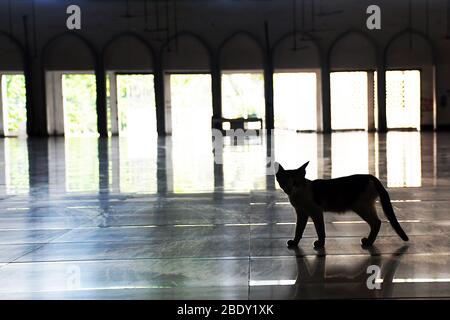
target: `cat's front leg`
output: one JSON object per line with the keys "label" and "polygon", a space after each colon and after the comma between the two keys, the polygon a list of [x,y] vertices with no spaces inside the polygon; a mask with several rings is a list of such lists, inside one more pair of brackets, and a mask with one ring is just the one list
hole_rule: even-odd
{"label": "cat's front leg", "polygon": [[323,215],[323,211],[319,210],[317,210],[311,217],[313,220],[316,231],[318,236],[318,240],[314,242],[314,248],[323,248],[325,244],[325,237],[326,237],[325,233],[325,229]]}
{"label": "cat's front leg", "polygon": [[304,214],[301,214],[297,212],[297,221],[296,226],[294,239],[287,242],[288,247],[293,247],[298,246],[298,244],[301,239],[308,220],[308,216]]}

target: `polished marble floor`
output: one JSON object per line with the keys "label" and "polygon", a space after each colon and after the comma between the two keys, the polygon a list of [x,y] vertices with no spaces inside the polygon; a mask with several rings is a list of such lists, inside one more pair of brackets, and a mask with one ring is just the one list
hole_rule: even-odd
{"label": "polished marble floor", "polygon": [[[326,135],[276,131],[270,139],[266,136],[247,138],[237,143],[225,138],[222,152],[214,152],[210,136],[195,138],[188,136],[153,139],[133,138],[73,138],[27,139],[7,138],[0,141],[0,299],[237,299],[412,298],[450,298],[450,133],[391,132],[387,134],[349,132]],[[369,228],[353,214],[342,215],[326,214],[327,241],[325,250],[317,251],[311,247],[316,233],[310,223],[297,251],[288,249],[284,243],[293,235],[295,217],[286,197],[276,184],[270,166],[273,158],[289,169],[309,160],[308,178],[330,178],[355,173],[370,173],[378,176],[389,189],[397,217],[411,240],[406,244],[398,238],[388,223],[384,222],[375,246],[370,250],[361,249],[359,241]],[[377,272],[369,268],[374,265],[379,267],[379,277],[370,277]]]}

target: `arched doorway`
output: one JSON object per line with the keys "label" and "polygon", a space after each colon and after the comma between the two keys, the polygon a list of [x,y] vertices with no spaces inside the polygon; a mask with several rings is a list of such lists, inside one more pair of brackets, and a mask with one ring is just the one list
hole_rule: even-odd
{"label": "arched doorway", "polygon": [[96,54],[91,44],[81,36],[73,33],[65,33],[51,39],[44,47],[42,55],[45,74],[46,88],[47,128],[49,135],[82,136],[98,136],[97,121],[97,93],[95,73],[96,65]]}
{"label": "arched doorway", "polygon": [[386,120],[388,129],[407,129],[420,130],[421,127],[428,127],[433,128],[435,124],[435,65],[433,48],[428,39],[420,33],[409,29],[399,33],[392,38],[386,47],[384,54],[384,58],[386,70]]}
{"label": "arched doorway", "polygon": [[211,49],[203,39],[191,32],[183,32],[172,37],[163,47],[161,51],[162,66],[164,74],[165,98],[166,132],[171,134],[173,181],[173,191],[177,193],[210,192],[214,189],[214,162],[211,150],[211,124],[212,114],[211,63]]}
{"label": "arched doorway", "polygon": [[114,37],[106,44],[103,50],[103,62],[106,73],[107,89],[108,128],[109,134],[123,136],[131,136],[135,139],[143,138],[144,139],[156,139],[156,110],[154,84],[154,58],[153,51],[149,45],[142,39],[138,36],[132,33],[125,33]]}
{"label": "arched doorway", "polygon": [[278,40],[273,49],[274,81],[274,127],[277,129],[283,129],[299,131],[316,131],[322,127],[321,120],[321,109],[320,80],[321,54],[316,42],[309,35],[300,33],[296,34],[289,33]]}
{"label": "arched doorway", "polygon": [[0,136],[26,136],[26,123],[27,119],[26,102],[26,92],[24,70],[24,52],[22,47],[17,40],[6,34],[0,33]]}
{"label": "arched doorway", "polygon": [[331,117],[331,124],[332,130],[372,130],[375,128],[376,88],[377,51],[374,43],[368,36],[363,33],[355,31],[348,31],[337,38],[330,48],[328,56],[330,69]]}
{"label": "arched doorway", "polygon": [[[227,38],[220,47],[220,66],[222,74],[222,116],[225,118],[262,118],[264,123],[265,115],[264,82],[264,59],[263,47],[257,39],[252,35],[245,32],[238,32]],[[248,129],[253,128],[252,123],[248,123]]]}

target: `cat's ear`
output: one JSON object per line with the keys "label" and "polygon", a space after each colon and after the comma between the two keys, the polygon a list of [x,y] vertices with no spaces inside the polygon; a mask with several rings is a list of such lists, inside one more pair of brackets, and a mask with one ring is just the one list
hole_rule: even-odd
{"label": "cat's ear", "polygon": [[274,167],[275,173],[283,172],[285,171],[283,167],[278,162],[274,162]]}
{"label": "cat's ear", "polygon": [[301,170],[305,171],[307,166],[308,166],[309,162],[309,161],[305,163],[299,168],[296,170]]}
{"label": "cat's ear", "polygon": [[299,175],[303,177],[304,178],[306,174],[306,167],[308,166],[309,162],[310,161],[308,161],[296,170],[297,175]]}

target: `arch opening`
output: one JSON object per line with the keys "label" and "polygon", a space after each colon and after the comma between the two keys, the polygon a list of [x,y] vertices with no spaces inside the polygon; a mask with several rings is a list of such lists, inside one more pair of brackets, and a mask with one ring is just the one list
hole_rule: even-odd
{"label": "arch opening", "polygon": [[388,129],[402,129],[419,130],[423,127],[435,127],[436,102],[435,93],[436,88],[435,77],[434,55],[432,47],[427,39],[422,35],[413,31],[405,31],[393,37],[386,48],[385,54],[386,72],[386,120]]}
{"label": "arch opening", "polygon": [[294,35],[291,34],[281,39],[276,45],[273,52],[274,73],[273,77],[274,89],[274,125],[275,129],[279,129],[299,131],[316,131],[322,127],[320,122],[321,116],[321,102],[320,53],[316,43],[308,35],[301,35],[294,39]]}
{"label": "arch opening", "polygon": [[0,34],[0,136],[26,136],[26,124],[27,120],[26,103],[26,92],[23,59],[23,53],[22,49],[11,37]]}
{"label": "arch opening", "polygon": [[50,135],[62,135],[70,137],[91,136],[98,136],[97,111],[97,92],[95,71],[96,67],[96,54],[91,44],[85,39],[78,35],[72,34],[62,34],[50,40],[44,47],[43,54],[43,63],[45,72],[46,90],[47,130]]}
{"label": "arch opening", "polygon": [[331,126],[332,130],[374,130],[376,126],[377,103],[376,90],[377,51],[374,43],[368,36],[362,33],[354,31],[349,31],[338,37],[331,47],[328,55],[330,70]]}

